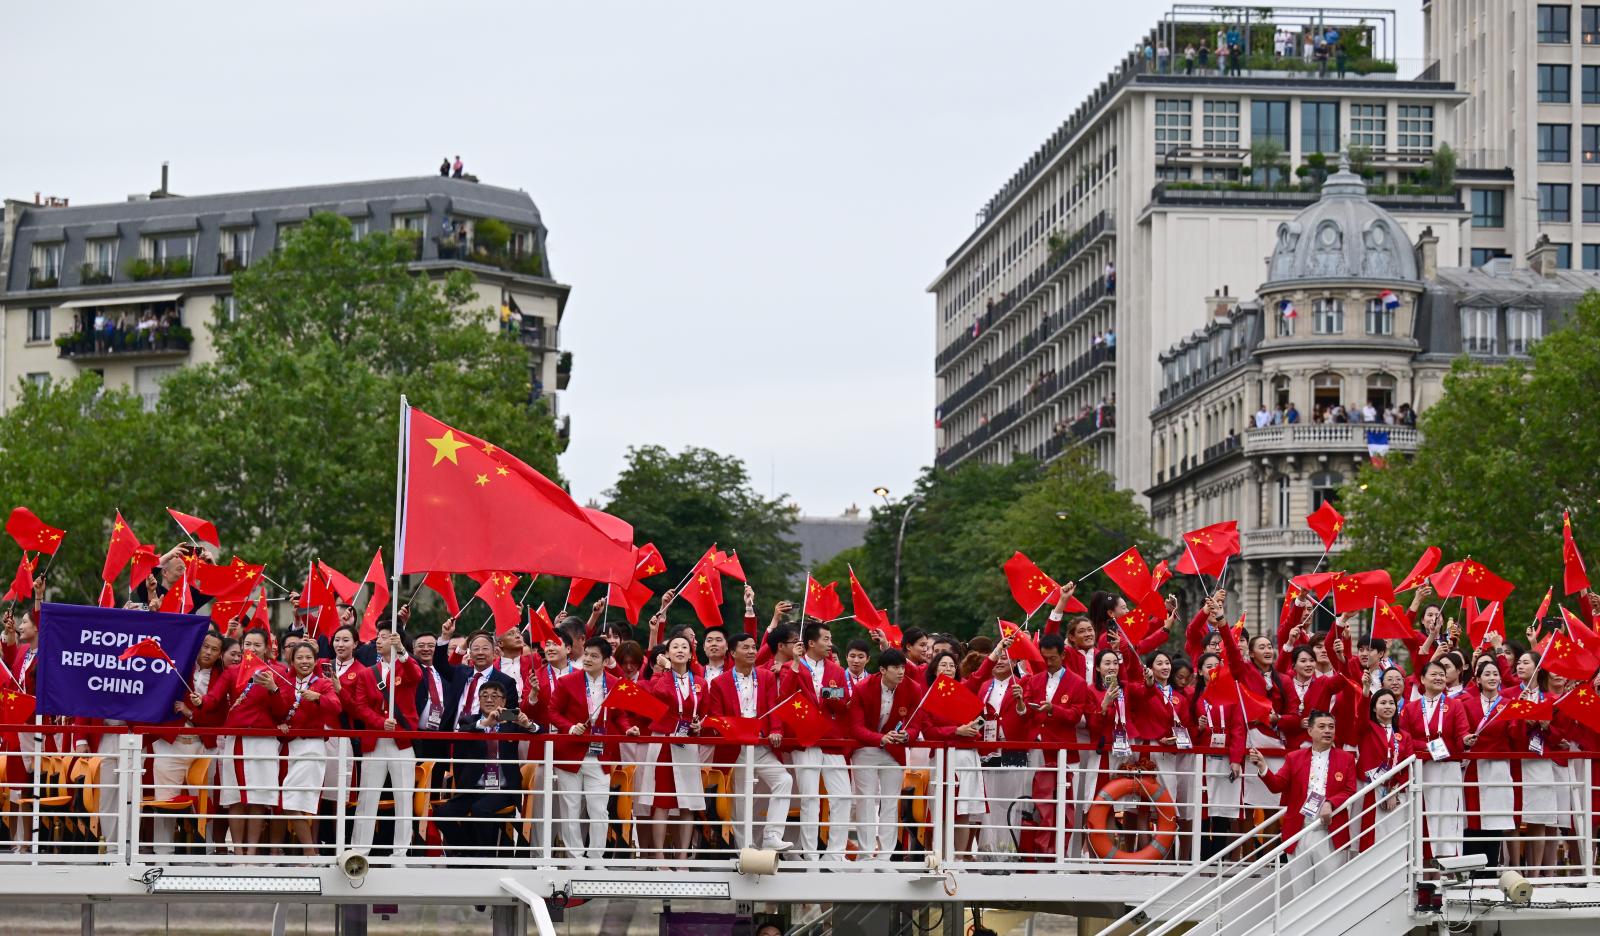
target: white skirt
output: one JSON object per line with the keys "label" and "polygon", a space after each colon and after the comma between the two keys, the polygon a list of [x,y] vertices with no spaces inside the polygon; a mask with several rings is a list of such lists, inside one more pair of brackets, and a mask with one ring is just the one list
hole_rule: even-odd
{"label": "white skirt", "polygon": [[240,736],[224,739],[225,743],[220,746],[222,754],[231,755],[221,761],[221,789],[218,802],[221,807],[228,807],[242,803],[255,806],[276,806],[278,802],[278,765],[279,743],[276,738],[264,736]]}
{"label": "white skirt", "polygon": [[1239,817],[1241,797],[1241,781],[1230,777],[1230,767],[1231,763],[1227,757],[1212,755],[1206,755],[1205,761],[1207,808],[1209,815],[1215,818],[1235,819]]}
{"label": "white skirt", "polygon": [[1425,787],[1423,795],[1423,815],[1426,827],[1427,842],[1435,858],[1459,855],[1464,831],[1462,779],[1462,764],[1452,761],[1423,761],[1419,768],[1420,778]]}
{"label": "white skirt", "polygon": [[280,807],[285,811],[309,814],[317,814],[325,772],[326,742],[316,738],[294,738],[288,741],[287,752],[289,762],[282,784]]}
{"label": "white skirt", "polygon": [[1513,830],[1517,827],[1510,761],[1494,760],[1482,760],[1477,762],[1477,771],[1479,810],[1479,829],[1500,831]]}
{"label": "white skirt", "polygon": [[[1280,804],[1280,796],[1268,789],[1255,770],[1243,770],[1242,787],[1242,804],[1249,807],[1277,808]],[[1249,748],[1256,749],[1271,747],[1281,748],[1284,744],[1282,739],[1263,732],[1258,727],[1252,726],[1249,731],[1247,740]],[[1266,757],[1267,768],[1273,772],[1282,768],[1284,760],[1280,757]]]}
{"label": "white skirt", "polygon": [[[672,764],[674,795],[679,810],[701,810],[705,809],[704,790],[701,768],[704,759],[701,746],[690,744],[665,745]],[[655,769],[662,755],[662,744],[648,744],[645,760],[639,765],[643,768],[635,773],[637,792],[635,799],[638,808],[647,810],[652,808],[655,784]]]}
{"label": "white skirt", "polygon": [[1574,815],[1582,810],[1578,802],[1572,785],[1575,780],[1575,771],[1571,765],[1554,764],[1554,792],[1557,806],[1554,825],[1561,829],[1571,831],[1574,827]]}
{"label": "white skirt", "polygon": [[1194,766],[1194,755],[1167,753],[1154,753],[1152,757],[1161,783],[1171,798],[1180,819],[1186,819],[1190,813],[1188,807],[1192,798],[1191,779]]}
{"label": "white skirt", "polygon": [[344,780],[347,797],[354,798],[357,781],[355,774],[355,766],[357,762],[350,738],[346,737],[329,738],[324,742],[325,748],[324,770],[322,780],[322,799],[337,800],[340,780],[340,752],[344,757]]}
{"label": "white skirt", "polygon": [[976,750],[965,748],[951,748],[948,752],[948,758],[956,788],[956,798],[955,811],[958,816],[986,815],[987,809],[979,758]]}
{"label": "white skirt", "polygon": [[1554,826],[1558,824],[1557,812],[1558,804],[1554,762],[1543,759],[1527,759],[1522,761],[1522,822],[1532,825]]}

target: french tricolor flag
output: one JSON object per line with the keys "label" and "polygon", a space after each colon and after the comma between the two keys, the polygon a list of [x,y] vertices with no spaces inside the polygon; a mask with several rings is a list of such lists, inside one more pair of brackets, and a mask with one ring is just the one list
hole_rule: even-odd
{"label": "french tricolor flag", "polygon": [[1380,293],[1380,298],[1385,308],[1389,310],[1393,310],[1398,308],[1400,304],[1399,298],[1391,290],[1385,290]]}
{"label": "french tricolor flag", "polygon": [[1285,319],[1293,319],[1297,317],[1297,312],[1291,300],[1282,300],[1279,305],[1280,315]]}

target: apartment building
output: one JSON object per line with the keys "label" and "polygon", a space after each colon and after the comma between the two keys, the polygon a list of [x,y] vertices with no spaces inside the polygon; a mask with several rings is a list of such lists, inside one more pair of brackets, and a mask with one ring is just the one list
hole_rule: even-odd
{"label": "apartment building", "polygon": [[[1319,198],[1316,185],[1344,149],[1355,147],[1377,203],[1390,211],[1408,240],[1432,227],[1442,256],[1456,257],[1471,215],[1453,187],[1426,183],[1438,145],[1456,138],[1455,107],[1465,96],[1415,64],[1394,60],[1393,13],[1307,8],[1238,11],[1249,23],[1220,21],[1218,8],[1177,6],[1128,55],[980,210],[975,229],[948,258],[928,290],[936,296],[936,464],[949,467],[971,460],[1003,462],[1022,452],[1048,460],[1072,445],[1084,445],[1121,486],[1143,492],[1152,482],[1149,415],[1159,391],[1158,353],[1207,323],[1194,298],[1224,287],[1237,296],[1259,284],[1279,226]],[[1346,46],[1345,69],[1285,52],[1280,37],[1315,32]],[[1215,47],[1218,32],[1248,50],[1237,71],[1220,69],[1215,58],[1190,70],[1181,55],[1189,45]],[[1166,68],[1142,55],[1145,41],[1178,51]]]}
{"label": "apartment building", "polygon": [[[87,369],[99,372],[108,386],[132,388],[154,407],[163,378],[178,368],[214,359],[210,330],[215,315],[233,315],[232,274],[267,257],[293,228],[320,211],[347,217],[358,237],[377,230],[412,231],[416,245],[414,270],[435,277],[460,268],[472,274],[485,325],[527,345],[532,399],[544,399],[555,413],[557,392],[570,377],[570,355],[559,351],[559,326],[571,287],[556,280],[549,267],[546,226],[526,192],[455,178],[432,176],[181,197],[167,192],[164,167],[162,189],[121,202],[75,206],[59,200],[6,201],[0,243],[0,411],[16,403],[20,381],[70,380]],[[95,330],[97,319],[115,328],[109,339]],[[564,439],[570,427],[566,417],[557,414]]]}

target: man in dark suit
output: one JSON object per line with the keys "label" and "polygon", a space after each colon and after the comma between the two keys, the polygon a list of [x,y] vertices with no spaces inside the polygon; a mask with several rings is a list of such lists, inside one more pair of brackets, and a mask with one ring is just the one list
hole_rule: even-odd
{"label": "man in dark suit", "polygon": [[443,699],[444,711],[443,725],[458,726],[463,716],[479,712],[478,690],[485,681],[494,682],[501,686],[508,706],[515,708],[519,705],[519,697],[514,679],[493,668],[498,653],[493,637],[484,631],[473,634],[468,644],[466,664],[459,666],[447,684]]}
{"label": "man in dark suit", "polygon": [[455,727],[458,731],[485,735],[484,740],[463,741],[455,744],[455,795],[433,811],[450,858],[487,857],[498,839],[501,822],[494,818],[503,811],[516,806],[521,784],[520,763],[517,754],[517,737],[536,732],[536,726],[514,704],[510,704],[501,681],[481,680],[476,692],[477,711],[462,716]]}

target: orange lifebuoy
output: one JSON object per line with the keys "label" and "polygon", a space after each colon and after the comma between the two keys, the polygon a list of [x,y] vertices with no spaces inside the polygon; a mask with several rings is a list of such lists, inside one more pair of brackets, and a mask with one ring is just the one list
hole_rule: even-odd
{"label": "orange lifebuoy", "polygon": [[[1175,806],[1169,794],[1155,777],[1119,778],[1108,783],[1097,793],[1085,816],[1090,848],[1100,858],[1111,860],[1136,861],[1155,861],[1165,859],[1170,853],[1176,837],[1178,822]],[[1116,799],[1142,793],[1155,807],[1156,829],[1151,843],[1140,850],[1128,852],[1117,849],[1107,828]]]}

